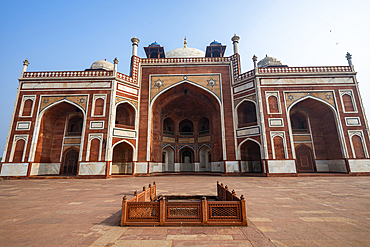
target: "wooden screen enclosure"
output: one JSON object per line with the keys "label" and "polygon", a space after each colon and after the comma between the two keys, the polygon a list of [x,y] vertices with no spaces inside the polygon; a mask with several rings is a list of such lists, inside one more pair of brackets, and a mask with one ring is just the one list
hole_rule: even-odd
{"label": "wooden screen enclosure", "polygon": [[126,196],[123,197],[121,220],[121,226],[231,226],[235,225],[240,226],[247,226],[247,216],[246,201],[243,195],[238,199],[234,190],[230,192],[227,185],[225,186],[221,183],[217,182],[217,196],[202,196],[198,195],[190,196],[170,196],[156,195],[156,183],[150,184],[148,188],[144,187],[142,193],[135,192],[134,197],[128,200]]}

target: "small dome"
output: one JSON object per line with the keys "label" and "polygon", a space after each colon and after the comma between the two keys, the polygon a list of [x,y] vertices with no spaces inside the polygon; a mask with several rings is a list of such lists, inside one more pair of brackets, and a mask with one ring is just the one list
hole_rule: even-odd
{"label": "small dome", "polygon": [[215,40],[209,44],[212,46],[215,45],[219,46],[222,45],[221,43]]}
{"label": "small dome", "polygon": [[170,51],[165,54],[166,58],[179,58],[198,57],[205,57],[205,52],[195,48],[183,47],[185,48],[178,48]]}
{"label": "small dome", "polygon": [[148,46],[152,46],[150,47],[154,46],[160,46],[160,44],[155,41]]}
{"label": "small dome", "polygon": [[260,68],[272,66],[281,66],[283,65],[281,61],[278,59],[274,57],[269,57],[266,53],[266,57],[259,61],[257,65]]}
{"label": "small dome", "polygon": [[99,60],[95,62],[91,65],[90,69],[97,70],[113,70],[114,66],[113,64],[107,61],[103,60]]}

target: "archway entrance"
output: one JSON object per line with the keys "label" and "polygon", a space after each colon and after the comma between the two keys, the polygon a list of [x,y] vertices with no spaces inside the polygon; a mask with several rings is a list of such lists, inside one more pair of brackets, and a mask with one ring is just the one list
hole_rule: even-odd
{"label": "archway entrance", "polygon": [[63,160],[62,165],[61,174],[66,175],[75,175],[77,174],[78,160],[79,152],[73,148],[70,149],[66,150],[63,155]]}
{"label": "archway entrance", "polygon": [[249,140],[242,144],[242,145],[240,149],[241,153],[241,168],[242,172],[249,173],[262,173],[263,170],[261,161],[260,146],[255,142]]}
{"label": "archway entrance", "polygon": [[210,172],[211,170],[211,151],[209,147],[205,146],[203,146],[199,151],[199,170],[203,172]]}
{"label": "archway entrance", "polygon": [[34,161],[36,163],[46,163],[54,167],[59,170],[59,174],[77,175],[80,148],[84,126],[84,115],[80,109],[70,103],[65,102],[61,102],[45,110],[41,118],[39,132]]}
{"label": "archway entrance", "polygon": [[[221,119],[220,112],[220,105],[215,97],[205,90],[189,83],[182,83],[160,95],[155,101],[152,107],[152,124],[150,160],[154,162],[162,162],[163,166],[163,172],[169,171],[184,172],[211,172],[212,162],[223,160],[222,143]],[[167,160],[172,157],[172,151],[173,153],[175,167],[172,171],[172,160]],[[172,146],[172,150],[161,147]],[[207,150],[200,147],[209,146]]]}
{"label": "archway entrance", "polygon": [[327,104],[311,98],[308,98],[294,105],[289,112],[290,122],[296,157],[297,168],[298,172],[347,172],[345,161],[343,157],[342,151],[337,128],[336,117],[332,109]]}
{"label": "archway entrance", "polygon": [[174,154],[174,150],[169,146],[167,146],[167,147],[163,149],[163,158],[162,162],[163,164],[162,171],[165,172],[173,172],[175,171],[174,162],[175,159]]}
{"label": "archway entrance", "polygon": [[181,160],[180,171],[183,172],[194,172],[195,170],[194,161],[194,157],[193,152],[192,150],[188,148],[184,148],[180,153],[181,155]]}
{"label": "archway entrance", "polygon": [[314,172],[315,170],[314,160],[313,156],[312,151],[310,148],[303,144],[301,144],[295,148],[297,161],[297,166],[298,172]]}
{"label": "archway entrance", "polygon": [[131,174],[133,173],[132,169],[133,167],[133,148],[128,144],[124,142],[123,142],[116,145],[113,150],[112,172],[112,174]]}

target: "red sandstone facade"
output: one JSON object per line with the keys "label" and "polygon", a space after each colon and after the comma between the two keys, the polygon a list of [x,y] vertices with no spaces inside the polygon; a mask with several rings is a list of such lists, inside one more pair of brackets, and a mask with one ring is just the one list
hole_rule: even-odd
{"label": "red sandstone facade", "polygon": [[184,47],[165,53],[163,48],[155,42],[146,48],[147,58],[136,57],[137,39],[133,41],[131,77],[117,72],[118,59],[112,64],[106,61],[97,61],[86,71],[26,72],[28,64],[27,59],[21,76],[7,141],[1,165],[1,177],[67,176],[107,178],[122,175],[177,173],[253,174],[269,176],[292,176],[317,173],[368,174],[370,170],[368,127],[350,54],[346,54],[350,66],[310,67],[288,67],[275,58],[266,57],[257,64],[257,57],[253,58],[255,68],[245,73],[240,72],[237,36],[233,36],[234,55],[227,57],[222,56],[226,47],[217,42],[212,42],[205,53],[195,49]]}

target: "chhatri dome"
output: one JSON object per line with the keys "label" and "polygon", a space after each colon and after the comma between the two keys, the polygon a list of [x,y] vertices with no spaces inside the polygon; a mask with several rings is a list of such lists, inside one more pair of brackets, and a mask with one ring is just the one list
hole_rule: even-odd
{"label": "chhatri dome", "polygon": [[195,48],[191,48],[187,47],[187,45],[186,36],[184,42],[184,47],[182,48],[178,48],[165,53],[166,58],[182,58],[199,57],[205,57],[205,52]]}
{"label": "chhatri dome", "polygon": [[93,70],[113,70],[114,66],[113,64],[105,60],[99,60],[95,62],[91,65],[90,69]]}
{"label": "chhatri dome", "polygon": [[282,66],[282,64],[281,60],[278,59],[274,57],[271,57],[266,54],[266,57],[259,61],[257,65],[260,68],[274,66]]}

